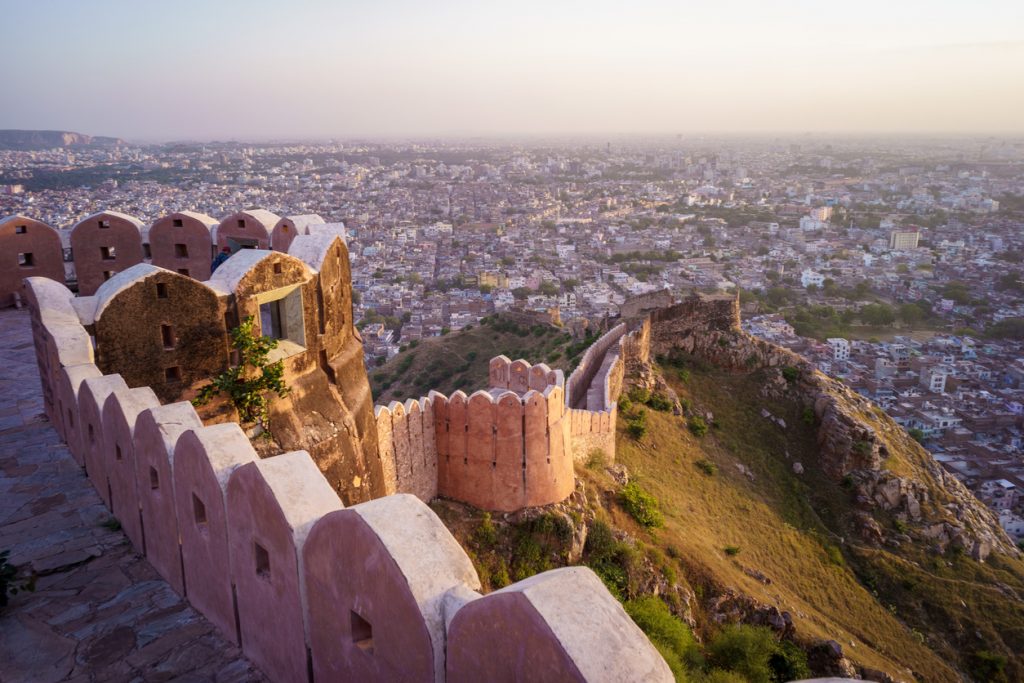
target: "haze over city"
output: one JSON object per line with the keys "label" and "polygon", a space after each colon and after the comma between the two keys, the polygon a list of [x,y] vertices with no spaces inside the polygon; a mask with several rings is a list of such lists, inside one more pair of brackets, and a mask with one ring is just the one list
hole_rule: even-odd
{"label": "haze over city", "polygon": [[567,683],[995,683],[1024,680],[1024,118],[1024,1],[713,2],[246,1],[0,0],[4,45],[0,107],[0,681],[88,681]]}
{"label": "haze over city", "polygon": [[1014,133],[1024,129],[1018,113],[1024,105],[1024,4],[999,0],[960,2],[761,3],[745,0],[714,3],[638,2],[417,3],[413,2],[187,2],[170,3],[94,2],[1,3],[10,65],[0,76],[0,90],[16,105],[0,113],[0,128],[66,129],[143,141],[179,139],[303,139],[349,136],[418,136],[751,133]]}

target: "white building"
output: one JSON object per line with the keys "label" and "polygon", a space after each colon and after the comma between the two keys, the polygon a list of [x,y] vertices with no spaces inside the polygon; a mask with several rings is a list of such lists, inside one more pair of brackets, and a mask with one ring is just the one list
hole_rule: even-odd
{"label": "white building", "polygon": [[1024,536],[1024,519],[1009,510],[1001,510],[999,513],[999,521],[1004,530],[1009,535],[1015,540],[1021,540]]}
{"label": "white building", "polygon": [[801,285],[805,288],[812,284],[817,287],[821,287],[826,279],[824,275],[815,271],[806,268],[801,275]]}
{"label": "white building", "polygon": [[920,385],[927,388],[932,392],[937,393],[944,393],[948,373],[946,369],[940,366],[927,368],[922,370],[920,374]]}
{"label": "white building", "polygon": [[806,232],[810,232],[827,229],[830,224],[826,221],[817,219],[811,216],[805,216],[800,218],[799,225],[800,229]]}
{"label": "white building", "polygon": [[841,338],[827,338],[827,343],[832,349],[834,361],[845,361],[849,359],[850,355],[850,344],[848,340]]}

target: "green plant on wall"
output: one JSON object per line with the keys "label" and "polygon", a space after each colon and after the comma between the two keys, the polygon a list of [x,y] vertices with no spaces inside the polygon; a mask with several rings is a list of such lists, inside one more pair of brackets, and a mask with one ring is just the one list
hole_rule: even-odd
{"label": "green plant on wall", "polygon": [[9,596],[17,594],[22,591],[35,591],[35,575],[26,580],[17,581],[18,569],[8,562],[9,550],[0,551],[0,608],[6,607],[9,600]]}
{"label": "green plant on wall", "polygon": [[245,423],[254,423],[260,426],[266,436],[270,437],[269,424],[270,393],[282,398],[291,392],[285,381],[283,361],[268,362],[269,353],[278,346],[278,341],[270,337],[257,335],[254,331],[255,320],[251,315],[231,331],[232,347],[238,352],[239,363],[213,378],[210,384],[203,387],[192,403],[197,406],[205,405],[216,395],[225,394],[237,410],[241,421]]}

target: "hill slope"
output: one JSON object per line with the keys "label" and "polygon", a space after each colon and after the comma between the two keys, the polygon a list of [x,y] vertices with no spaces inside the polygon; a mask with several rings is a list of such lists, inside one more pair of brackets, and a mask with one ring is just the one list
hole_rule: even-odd
{"label": "hill slope", "polygon": [[375,402],[379,404],[423,396],[433,389],[448,395],[460,388],[468,393],[487,386],[488,364],[491,358],[503,354],[513,360],[522,358],[533,364],[545,362],[553,369],[562,369],[568,373],[580,355],[592,342],[591,338],[576,340],[563,328],[519,316],[498,314],[483,320],[481,324],[457,332],[412,343],[384,365],[369,373]]}
{"label": "hill slope", "polygon": [[[715,638],[723,623],[740,621],[771,626],[782,639],[798,642],[810,655],[815,675],[856,674],[874,680],[1024,680],[1024,565],[982,506],[897,425],[866,401],[808,368],[727,361],[721,357],[750,358],[752,341],[727,332],[632,374],[626,380],[643,388],[620,405],[616,466],[608,467],[596,453],[589,467],[578,468],[578,493],[558,507],[497,518],[442,501],[434,507],[473,556],[486,586],[493,589],[557,565],[580,563],[591,565],[619,597],[630,602],[654,594],[691,625],[705,644]],[[664,520],[662,526],[644,527],[630,498],[638,490],[652,495]],[[676,403],[677,415],[657,401],[639,405],[652,391]],[[614,542],[594,540],[610,532]]]}

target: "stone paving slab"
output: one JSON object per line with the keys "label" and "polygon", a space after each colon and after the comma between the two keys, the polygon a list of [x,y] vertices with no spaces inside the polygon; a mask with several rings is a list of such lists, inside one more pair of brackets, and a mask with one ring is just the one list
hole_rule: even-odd
{"label": "stone paving slab", "polygon": [[266,681],[265,677],[244,657],[240,649],[224,640],[216,629],[172,590],[132,547],[82,472],[45,418],[27,311],[0,310],[0,550],[10,550],[10,563],[37,574],[36,592],[16,594],[0,615],[0,683],[34,683],[127,681]]}

